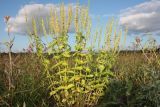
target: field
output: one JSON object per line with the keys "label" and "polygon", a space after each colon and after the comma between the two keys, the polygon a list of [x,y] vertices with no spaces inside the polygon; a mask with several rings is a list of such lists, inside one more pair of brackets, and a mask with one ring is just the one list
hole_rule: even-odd
{"label": "field", "polygon": [[[142,52],[122,52],[118,55],[116,64],[112,68],[113,75],[109,79],[109,83],[105,92],[104,96],[101,97],[98,103],[99,107],[159,107],[160,103],[160,94],[159,92],[160,88],[160,84],[159,77],[160,79],[159,65],[156,65],[155,59],[152,60],[152,63],[149,64]],[[35,55],[33,54],[20,53],[12,54],[13,66],[13,70],[14,74],[12,78],[14,86],[12,92],[8,92],[8,81],[6,73],[5,75],[5,70],[9,69],[8,65],[9,61],[8,54],[2,54],[1,52],[0,57],[0,103],[2,107],[6,107],[10,105],[17,107],[20,106],[29,105],[29,107],[42,107],[46,106],[46,107],[54,105],[54,99],[49,96],[48,84],[42,74],[42,69]],[[151,57],[152,53],[147,54]]]}
{"label": "field", "polygon": [[[3,107],[160,107],[160,56],[158,50],[158,44],[156,40],[150,37],[146,43],[143,42],[141,38],[137,36],[133,42],[133,45],[132,51],[125,51],[128,49],[126,45],[128,32],[128,28],[126,27],[119,26],[119,22],[112,18],[109,17],[104,29],[100,27],[93,22],[89,12],[88,7],[79,5],[79,3],[65,6],[66,4],[62,3],[56,6],[49,4],[45,6],[51,6],[50,7],[34,9],[33,14],[36,9],[40,11],[36,13],[37,17],[24,13],[20,13],[29,10],[30,13],[30,6],[35,8],[35,6],[29,5],[25,6],[26,10],[24,9],[18,13],[20,17],[18,18],[10,18],[10,16],[4,17],[5,21],[8,40],[1,43],[7,53],[0,53],[0,106]],[[12,48],[16,39],[12,30],[16,31],[20,30],[21,34],[28,36],[28,47],[20,51],[23,53],[12,53],[16,50]],[[21,30],[21,26],[16,26],[17,28],[11,28],[19,22],[13,20],[20,20],[19,24],[28,25]],[[43,12],[44,17],[40,16]],[[19,45],[23,42],[18,41]],[[45,7],[44,6],[37,4],[41,7]],[[133,25],[137,25],[137,23],[133,23]]]}

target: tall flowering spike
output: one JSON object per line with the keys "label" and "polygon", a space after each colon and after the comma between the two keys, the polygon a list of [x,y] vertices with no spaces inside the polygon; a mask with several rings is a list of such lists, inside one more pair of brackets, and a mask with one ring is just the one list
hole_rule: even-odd
{"label": "tall flowering spike", "polygon": [[81,17],[82,22],[82,26],[84,30],[85,28],[85,19],[86,15],[85,17],[86,12],[85,14],[86,10],[84,9],[80,10],[82,11],[81,14],[82,19]]}
{"label": "tall flowering spike", "polygon": [[8,22],[10,18],[10,16],[5,16],[4,19],[4,21],[7,25],[7,30],[9,36],[10,34],[10,27],[8,26]]}
{"label": "tall flowering spike", "polygon": [[90,36],[91,32],[91,24],[92,26],[91,21],[88,17],[87,27],[86,25],[87,28],[85,29],[87,30],[86,33],[86,39],[88,40],[89,39],[91,35]]}
{"label": "tall flowering spike", "polygon": [[10,16],[5,16],[4,19],[5,23],[9,23],[8,22],[10,18]]}
{"label": "tall flowering spike", "polygon": [[81,25],[82,29],[87,29],[88,17],[89,19],[88,12],[88,8],[84,8],[86,7],[80,9],[80,17]]}
{"label": "tall flowering spike", "polygon": [[72,6],[69,6],[68,11],[68,17],[66,29],[68,33],[72,20],[72,15],[73,17],[72,10]]}
{"label": "tall flowering spike", "polygon": [[55,21],[54,30],[56,34],[60,32],[59,21],[58,20],[57,11],[55,9],[54,13]]}
{"label": "tall flowering spike", "polygon": [[84,21],[85,13],[84,8],[81,8],[80,11],[80,26],[82,31],[84,29],[84,25],[83,27],[84,23],[85,19]]}
{"label": "tall flowering spike", "polygon": [[49,27],[51,31],[51,33],[55,33],[54,27],[55,25],[55,19],[53,13],[53,9],[51,9],[50,13],[50,17],[49,26],[51,27]]}
{"label": "tall flowering spike", "polygon": [[86,29],[88,25],[89,21],[89,12],[88,14],[89,9],[87,9],[89,8],[85,9],[85,15],[84,28]]}
{"label": "tall flowering spike", "polygon": [[26,10],[24,14],[25,14],[25,20],[27,23],[28,18],[27,20],[27,15]]}
{"label": "tall flowering spike", "polygon": [[119,46],[121,39],[122,33],[122,29],[118,34],[118,36],[115,42],[114,48],[114,52],[116,52],[119,47]]}
{"label": "tall flowering spike", "polygon": [[33,34],[31,35],[37,36],[38,35],[37,30],[36,22],[35,19],[32,19],[33,32]]}
{"label": "tall flowering spike", "polygon": [[44,34],[45,37],[47,34],[46,28],[45,25],[44,19],[42,17],[41,22],[42,30]]}
{"label": "tall flowering spike", "polygon": [[65,13],[64,4],[62,3],[60,7],[60,11],[61,23],[61,32],[65,32],[66,31],[65,28],[65,17],[66,19]]}
{"label": "tall flowering spike", "polygon": [[111,47],[111,40],[112,32],[113,24],[113,20],[109,21],[106,27],[106,32],[107,30],[106,35],[106,47],[109,51]]}
{"label": "tall flowering spike", "polygon": [[79,30],[79,23],[78,25],[79,21],[79,16],[78,18],[79,14],[79,4],[77,4],[76,9],[75,18],[74,19],[75,31],[78,32]]}

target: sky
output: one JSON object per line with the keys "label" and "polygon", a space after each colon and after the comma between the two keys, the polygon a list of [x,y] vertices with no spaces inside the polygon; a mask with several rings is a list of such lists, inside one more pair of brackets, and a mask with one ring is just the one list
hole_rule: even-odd
{"label": "sky", "polygon": [[[156,39],[157,43],[160,43],[160,36],[159,38],[160,30],[160,1],[158,0],[90,0],[89,5],[88,4],[88,0],[0,0],[0,43],[4,43],[4,42],[8,41],[8,38],[6,30],[5,32],[6,26],[4,20],[4,16],[11,16],[9,22],[12,26],[11,35],[13,37],[15,37],[14,44],[12,50],[14,52],[19,52],[23,50],[23,48],[27,48],[29,43],[28,38],[23,32],[25,32],[27,26],[28,28],[30,24],[24,24],[24,19],[21,17],[24,16],[24,10],[28,11],[29,16],[33,15],[35,12],[37,17],[46,15],[48,11],[47,6],[50,5],[54,6],[64,2],[65,6],[69,5],[70,4],[74,5],[78,2],[77,1],[81,4],[79,5],[84,5],[89,6],[89,15],[92,17],[93,29],[97,23],[101,26],[105,26],[110,16],[111,17],[115,17],[118,21],[121,27],[123,28],[127,27],[128,28],[128,32],[126,44],[126,47],[130,46],[134,40],[136,36],[140,36],[145,42],[148,38],[148,34],[153,34],[155,39]],[[7,51],[6,47],[4,45],[0,44],[0,51]],[[36,12],[36,7],[39,7],[37,6],[42,6],[42,11],[40,12]],[[73,38],[70,38],[70,42],[72,43]],[[14,26],[15,22],[17,26]],[[55,7],[58,8],[60,7]]]}

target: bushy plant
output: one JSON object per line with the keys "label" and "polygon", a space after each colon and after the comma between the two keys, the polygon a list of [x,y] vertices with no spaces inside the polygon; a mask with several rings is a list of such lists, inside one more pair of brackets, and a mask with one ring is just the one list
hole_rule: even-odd
{"label": "bushy plant", "polygon": [[[48,35],[52,36],[52,40],[47,45],[47,49],[44,53],[44,46],[40,37],[37,32],[37,23],[33,18],[33,25],[34,31],[32,35],[34,40],[36,44],[36,53],[39,58],[39,61],[43,64],[44,68],[44,73],[48,81],[49,85],[48,87],[50,92],[50,96],[54,98],[57,106],[72,107],[86,107],[95,106],[100,98],[104,95],[104,90],[106,89],[109,82],[108,78],[112,75],[111,69],[115,61],[122,32],[117,30],[118,29],[113,29],[114,25],[114,21],[113,20],[108,24],[107,29],[107,33],[104,38],[104,41],[101,40],[102,36],[98,31],[95,36],[91,36],[91,26],[90,19],[88,15],[88,9],[80,7],[78,4],[75,9],[75,14],[72,7],[68,7],[68,12],[65,11],[63,3],[60,8],[60,16],[58,15],[56,10],[52,11],[49,18],[50,27],[49,28],[51,32]],[[75,39],[75,44],[70,45],[68,39],[70,34],[68,34],[70,26],[74,26],[74,32],[76,40]],[[44,34],[46,34],[46,30],[43,18],[41,22]],[[103,44],[99,49],[98,47],[98,52],[95,51],[97,42],[99,44]],[[110,42],[112,36],[114,36],[114,44]],[[92,41],[90,45],[88,44]],[[72,49],[72,45],[74,48]]]}

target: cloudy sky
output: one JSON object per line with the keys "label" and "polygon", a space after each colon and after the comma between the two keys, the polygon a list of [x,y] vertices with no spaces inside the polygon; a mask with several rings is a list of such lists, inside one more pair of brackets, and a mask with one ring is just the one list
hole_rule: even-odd
{"label": "cloudy sky", "polygon": [[[90,13],[89,13],[92,19],[93,25],[94,28],[97,23],[97,18],[98,16],[100,21],[98,21],[98,22],[100,26],[105,26],[109,17],[116,17],[122,27],[127,27],[129,31],[127,39],[127,42],[126,47],[127,47],[132,44],[133,41],[136,36],[141,36],[141,39],[142,37],[144,41],[146,41],[148,37],[147,35],[151,33],[151,35],[152,33],[159,44],[160,42],[160,36],[159,38],[160,32],[160,0],[90,0],[90,5],[89,3],[90,9]],[[50,8],[54,8],[58,9],[59,8],[58,4],[62,2],[64,2],[65,6],[71,5],[75,6],[77,0],[0,0],[0,42],[4,42],[8,40],[5,23],[4,20],[4,16],[11,16],[10,20],[9,21],[10,25],[12,25],[11,30],[13,36],[15,36],[14,46],[13,47],[13,51],[20,51],[28,46],[28,37],[26,37],[26,29],[29,28],[32,30],[31,24],[30,24],[33,16],[36,17],[43,17],[49,16]],[[81,6],[82,5],[88,5],[88,0],[79,0]],[[0,44],[0,49],[4,51],[7,49],[1,45]],[[27,17],[28,23],[24,22],[26,21],[25,16],[27,12]],[[70,38],[70,42],[72,42],[72,38]]]}

